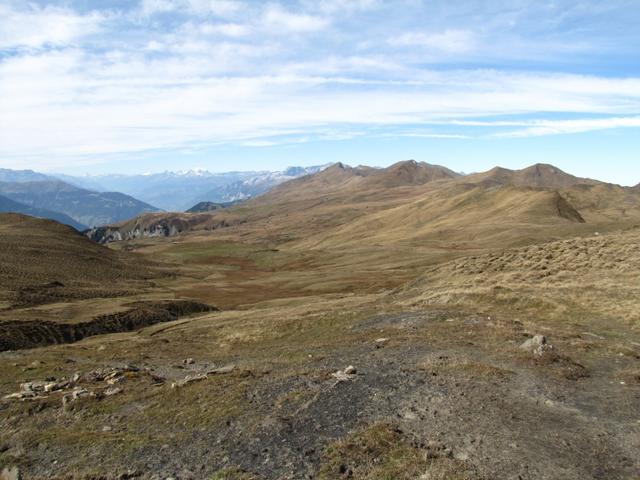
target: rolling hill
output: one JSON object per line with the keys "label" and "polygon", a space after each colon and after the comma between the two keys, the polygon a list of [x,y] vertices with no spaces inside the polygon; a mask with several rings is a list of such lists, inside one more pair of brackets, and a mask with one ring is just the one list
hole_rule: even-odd
{"label": "rolling hill", "polygon": [[[221,212],[214,212],[187,221],[180,217],[158,214],[111,227],[122,232],[122,238],[132,238],[131,232],[141,225],[149,231],[156,231],[151,223],[164,222],[169,226],[162,231],[170,232],[217,229],[230,226],[255,238],[294,242],[302,248],[326,248],[336,245],[356,244],[364,240],[372,244],[442,244],[444,238],[470,246],[485,240],[516,242],[564,234],[568,231],[585,231],[617,222],[631,223],[640,219],[640,195],[631,189],[573,176],[549,165],[537,165],[521,170],[493,169],[488,172],[462,176],[443,167],[406,160],[383,169],[364,167],[351,167],[338,163],[318,173],[285,182],[259,197]],[[517,227],[521,231],[511,239],[507,238]],[[176,222],[176,228],[171,229],[171,222]]]}
{"label": "rolling hill", "polygon": [[0,214],[0,237],[3,253],[0,263],[0,301],[18,305],[39,304],[74,299],[121,296],[148,285],[147,279],[154,276],[148,262],[125,252],[116,252],[96,244],[69,226],[47,219],[41,219],[14,213]]}
{"label": "rolling hill", "polygon": [[568,316],[579,317],[584,315],[597,316],[612,322],[621,320],[630,324],[640,325],[640,314],[637,309],[637,299],[640,295],[640,286],[635,279],[640,263],[640,228],[631,228],[604,235],[595,235],[542,243],[530,246],[501,250],[481,255],[464,257],[431,267],[410,284],[393,294],[404,303],[414,306],[482,308],[501,308],[512,314],[543,314],[561,319]]}
{"label": "rolling hill", "polygon": [[521,187],[552,188],[560,188],[569,187],[577,185],[595,185],[603,183],[598,181],[576,177],[567,173],[552,165],[544,164],[536,164],[521,170],[512,170],[499,167],[495,167],[487,172],[468,175],[461,180],[465,182],[489,187],[494,186],[509,185]]}

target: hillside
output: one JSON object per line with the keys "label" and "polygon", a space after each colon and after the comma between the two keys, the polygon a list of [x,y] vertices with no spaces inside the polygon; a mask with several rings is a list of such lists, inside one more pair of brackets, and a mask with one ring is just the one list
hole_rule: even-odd
{"label": "hillside", "polygon": [[48,210],[31,207],[12,200],[6,197],[0,196],[0,212],[6,213],[10,212],[19,213],[36,217],[50,219],[71,226],[80,231],[85,230],[87,227],[81,224],[65,214]]}
{"label": "hillside", "polygon": [[626,231],[573,238],[512,249],[499,250],[489,254],[464,257],[429,268],[419,278],[395,294],[405,305],[418,306],[494,309],[518,315],[544,315],[550,318],[581,317],[599,317],[606,322],[622,321],[635,327],[640,326],[640,313],[637,308],[640,295],[640,286],[635,279],[640,268],[640,229],[635,228]]}
{"label": "hillside", "polygon": [[[473,480],[509,477],[520,471],[523,478],[569,479],[632,478],[638,470],[637,391],[640,386],[638,318],[638,230],[616,223],[615,232],[595,234],[555,189],[508,186],[486,188],[447,181],[386,212],[381,206],[371,215],[393,224],[367,226],[374,240],[337,238],[319,248],[301,248],[306,238],[273,244],[263,229],[273,221],[281,237],[300,235],[295,218],[274,215],[231,227],[187,232],[171,239],[159,237],[116,243],[128,265],[139,265],[140,257],[163,263],[173,276],[155,280],[143,296],[127,293],[125,299],[64,299],[64,303],[12,310],[0,325],[1,394],[4,414],[0,419],[5,447],[0,459],[29,476],[46,478],[54,458],[60,475],[91,477],[107,471],[117,477],[140,471],[140,478],[347,478],[374,480],[381,478],[421,478]],[[174,214],[175,221],[211,222],[227,210],[210,214]],[[84,240],[73,250],[88,244],[103,258],[118,253]],[[11,258],[33,258],[40,250],[31,242],[29,251]],[[340,182],[364,178],[345,168]],[[48,266],[47,280],[57,279],[58,269]],[[291,214],[296,205],[273,204]],[[147,214],[142,218],[161,220],[167,214]],[[434,236],[425,241],[422,220]],[[335,231],[328,220],[316,230]],[[505,249],[505,239],[525,246]],[[77,458],[100,458],[99,466]],[[57,283],[45,286],[48,292],[62,287]],[[35,233],[31,230],[19,233],[22,240]],[[63,254],[56,262],[75,262]],[[199,302],[222,306],[221,312]],[[348,208],[363,208],[355,199]],[[79,319],[69,326],[69,314]],[[181,319],[176,312],[194,314]]]}
{"label": "hillside", "polygon": [[424,185],[437,179],[455,177],[454,173],[443,168],[409,161],[396,164],[386,169],[376,169],[369,167],[351,167],[338,163],[311,175],[305,175],[277,186],[265,194],[219,213],[211,212],[212,217],[203,215],[187,219],[176,214],[162,214],[142,216],[138,221],[126,222],[95,231],[91,238],[99,239],[102,231],[119,231],[121,238],[138,238],[142,236],[157,236],[165,232],[169,234],[194,230],[207,230],[246,223],[263,229],[268,236],[279,227],[289,228],[288,235],[294,235],[300,229],[308,234],[315,232],[318,216],[324,228],[338,225],[365,213],[368,209],[389,208],[419,194]]}
{"label": "hillside", "polygon": [[468,175],[460,180],[464,182],[488,187],[493,186],[509,185],[521,187],[551,188],[555,189],[580,185],[593,185],[603,183],[593,180],[576,177],[565,172],[554,166],[546,164],[536,164],[521,170],[511,170],[499,167],[493,168],[487,172]]}
{"label": "hillside", "polygon": [[[459,242],[466,249],[485,241],[496,243],[504,241],[509,245],[597,229],[621,222],[629,224],[640,220],[640,195],[631,189],[573,176],[549,165],[537,165],[521,170],[493,169],[485,173],[462,176],[442,167],[407,160],[379,170],[368,167],[351,167],[338,163],[318,173],[286,182],[257,198],[222,212],[211,212],[212,217],[201,216],[185,222],[178,216],[161,214],[143,219],[142,233],[152,231],[156,234],[236,226],[235,232],[243,232],[251,238],[278,242],[291,241],[303,248],[331,248],[338,245],[358,244],[365,238],[369,244],[444,245],[443,240]],[[123,238],[140,237],[130,230],[137,227],[135,221],[120,225],[113,225],[110,230],[120,230]],[[162,218],[167,227],[155,231],[155,225],[145,225],[150,221],[158,223]],[[521,230],[515,235],[511,235],[517,227]]]}
{"label": "hillside", "polygon": [[55,179],[50,176],[30,170],[16,170],[6,169],[0,168],[0,182],[18,182],[20,183],[25,182],[46,181],[50,181]]}
{"label": "hillside", "polygon": [[72,218],[78,223],[89,226],[103,225],[128,219],[146,212],[158,211],[158,209],[125,194],[114,192],[96,192],[79,188],[57,180],[52,181],[22,182],[18,183],[0,182],[0,194],[20,203],[36,208],[51,210],[62,213]]}
{"label": "hillside", "polygon": [[185,211],[185,213],[201,213],[213,211],[218,210],[224,208],[229,205],[205,201],[198,203],[192,207]]}
{"label": "hillside", "polygon": [[24,306],[86,298],[123,296],[148,286],[147,279],[156,275],[149,267],[148,262],[131,254],[116,252],[98,245],[68,226],[49,220],[9,213],[0,215],[0,241],[3,251],[0,261],[0,304]]}

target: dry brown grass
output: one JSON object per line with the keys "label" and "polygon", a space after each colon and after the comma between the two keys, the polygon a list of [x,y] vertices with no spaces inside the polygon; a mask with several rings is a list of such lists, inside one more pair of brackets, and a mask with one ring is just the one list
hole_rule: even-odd
{"label": "dry brown grass", "polygon": [[3,251],[0,260],[0,303],[18,306],[29,306],[71,300],[101,297],[119,297],[142,292],[150,287],[149,279],[159,276],[148,259],[123,252],[116,252],[97,245],[70,227],[51,221],[14,214],[2,214],[0,218],[0,242]]}
{"label": "dry brown grass", "polygon": [[323,461],[317,476],[318,480],[332,480],[342,478],[351,478],[355,480],[413,480],[417,479],[432,480],[463,480],[472,478],[463,463],[447,457],[429,458],[425,447],[407,436],[400,430],[388,424],[377,423],[354,433],[343,439],[328,446],[325,452]]}
{"label": "dry brown grass", "polygon": [[637,272],[640,267],[640,231],[634,229],[626,232],[564,240],[477,256],[464,257],[429,269],[398,296],[407,305],[444,305],[462,307],[494,307],[522,315],[533,314],[558,318],[587,313],[591,317],[613,318],[635,327],[640,321],[640,285],[637,281]]}

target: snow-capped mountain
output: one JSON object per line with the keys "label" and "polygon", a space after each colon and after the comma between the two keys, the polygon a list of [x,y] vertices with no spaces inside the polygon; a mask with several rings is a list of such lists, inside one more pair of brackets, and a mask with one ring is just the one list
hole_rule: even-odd
{"label": "snow-capped mountain", "polygon": [[331,165],[306,167],[290,167],[283,171],[260,171],[213,173],[203,169],[194,169],[171,172],[149,173],[134,175],[111,174],[103,175],[92,175],[71,177],[66,174],[58,177],[79,187],[100,191],[116,191],[131,195],[143,201],[167,211],[183,211],[200,202],[225,203],[248,199],[264,193],[278,184],[298,177],[315,173]]}

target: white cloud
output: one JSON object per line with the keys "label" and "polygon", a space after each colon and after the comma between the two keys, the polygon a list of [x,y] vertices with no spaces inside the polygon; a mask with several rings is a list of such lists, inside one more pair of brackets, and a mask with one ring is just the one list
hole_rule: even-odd
{"label": "white cloud", "polygon": [[[537,120],[526,122],[520,122],[519,125],[527,128],[493,134],[492,136],[502,138],[520,138],[538,136],[581,133],[600,130],[604,130],[620,128],[640,128],[640,116],[633,117],[617,117],[590,119],[548,120]],[[518,122],[512,122],[511,125],[518,125]],[[489,126],[492,122],[487,122]]]}
{"label": "white cloud", "polygon": [[382,6],[382,0],[320,0],[304,0],[303,4],[309,11],[318,11],[326,14],[349,13],[370,10],[378,8]]}
{"label": "white cloud", "polygon": [[143,0],[140,9],[140,13],[144,16],[150,16],[161,13],[179,11],[199,15],[213,15],[221,17],[233,16],[241,11],[246,7],[243,2],[232,0]]}
{"label": "white cloud", "polygon": [[243,2],[232,0],[185,0],[186,3],[191,10],[192,11],[199,14],[211,14],[222,17],[232,16],[240,12],[243,8],[248,8]]}
{"label": "white cloud", "polygon": [[318,16],[301,13],[296,13],[286,10],[277,4],[270,4],[265,10],[261,21],[272,31],[276,33],[283,30],[293,32],[311,32],[324,29],[329,23],[328,19]]}
{"label": "white cloud", "polygon": [[105,16],[94,12],[87,15],[81,15],[67,9],[51,7],[39,8],[30,6],[27,10],[19,11],[13,10],[6,6],[0,5],[0,48],[11,48],[22,47],[37,48],[47,45],[61,46],[71,44],[85,36],[99,31],[101,23],[105,20]]}
{"label": "white cloud", "polygon": [[[358,135],[409,132],[398,135],[451,138],[499,135],[506,137],[558,134],[607,128],[637,127],[640,110],[640,78],[532,72],[525,69],[515,70],[424,68],[425,59],[478,58],[491,38],[486,29],[459,23],[410,24],[411,28],[388,17],[399,9],[384,10],[386,1],[342,0],[254,3],[225,0],[146,0],[131,11],[81,14],[68,9],[25,7],[19,13],[0,4],[0,46],[18,48],[16,54],[0,57],[0,159],[9,167],[19,161],[62,165],[69,161],[90,163],[106,155],[124,155],[156,149],[203,150],[210,145],[225,143],[258,146],[308,140],[351,138]],[[358,21],[376,15],[369,32]],[[320,43],[310,34],[327,29]],[[107,34],[94,36],[90,45],[83,37],[98,32]],[[541,120],[503,120],[507,118],[537,117]],[[519,46],[509,58],[517,57]],[[164,12],[172,15],[153,17]]]}
{"label": "white cloud", "polygon": [[202,32],[206,34],[220,34],[225,36],[234,37],[239,37],[247,35],[250,31],[250,28],[245,25],[240,24],[236,23],[224,23],[222,24],[208,24],[203,27]]}
{"label": "white cloud", "polygon": [[417,46],[429,50],[433,50],[446,53],[465,53],[473,49],[476,40],[472,32],[465,30],[459,30],[451,29],[438,33],[408,32],[396,37],[390,39],[389,43],[394,46],[405,47]]}
{"label": "white cloud", "polygon": [[[306,70],[318,72],[312,75],[291,72],[257,75],[228,75],[229,71],[269,57],[269,52],[261,52],[252,45],[218,44],[214,52],[185,52],[178,56],[150,60],[141,55],[112,54],[105,57],[88,54],[77,49],[10,58],[0,63],[0,90],[4,105],[0,117],[0,155],[6,162],[34,158],[59,166],[75,158],[224,143],[264,145],[276,136],[291,135],[320,138],[335,138],[336,132],[421,124],[426,125],[457,124],[462,126],[485,125],[473,117],[531,114],[536,112],[617,113],[618,119],[525,122],[484,122],[489,126],[524,127],[508,135],[515,136],[583,131],[589,129],[639,126],[639,117],[622,117],[640,112],[640,79],[601,78],[573,75],[508,74],[495,71],[409,72],[403,80],[370,80],[353,76],[321,75],[323,62]],[[434,138],[452,138],[455,133],[432,131],[422,134]]]}

